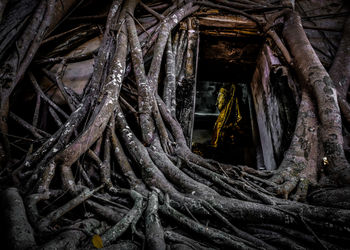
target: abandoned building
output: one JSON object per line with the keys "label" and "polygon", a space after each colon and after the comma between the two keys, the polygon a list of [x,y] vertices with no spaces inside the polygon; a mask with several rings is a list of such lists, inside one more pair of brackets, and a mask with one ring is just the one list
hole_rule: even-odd
{"label": "abandoned building", "polygon": [[342,0],[107,0],[2,0],[0,4],[0,216],[1,238],[5,249],[308,249],[348,249],[350,241],[350,5]]}

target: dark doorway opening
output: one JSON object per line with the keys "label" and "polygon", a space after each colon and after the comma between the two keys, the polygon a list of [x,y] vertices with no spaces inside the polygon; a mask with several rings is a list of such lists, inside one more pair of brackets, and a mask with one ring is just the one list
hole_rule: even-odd
{"label": "dark doorway opening", "polygon": [[[250,84],[256,65],[256,60],[261,47],[261,40],[257,37],[220,37],[208,35],[200,35],[199,56],[197,76],[195,113],[192,146],[194,152],[221,162],[239,165],[245,165],[256,168],[257,164],[256,156],[257,148],[260,144],[255,118],[255,114],[250,91]],[[217,97],[221,94],[220,101]]]}

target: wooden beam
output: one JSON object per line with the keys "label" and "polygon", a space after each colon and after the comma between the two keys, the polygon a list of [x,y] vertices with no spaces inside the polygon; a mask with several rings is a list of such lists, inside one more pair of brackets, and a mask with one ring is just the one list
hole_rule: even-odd
{"label": "wooden beam", "polygon": [[208,16],[204,16],[198,17],[200,27],[201,26],[209,27],[222,28],[227,28],[248,29],[252,29],[256,31],[257,27],[256,23],[249,19],[245,17],[236,15],[235,16],[223,15],[210,15]]}

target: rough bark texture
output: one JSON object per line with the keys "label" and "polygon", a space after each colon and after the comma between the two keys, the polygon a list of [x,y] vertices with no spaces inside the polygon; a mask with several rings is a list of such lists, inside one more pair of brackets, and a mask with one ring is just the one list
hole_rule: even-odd
{"label": "rough bark texture", "polygon": [[[346,158],[343,135],[347,136],[348,124],[342,122],[338,102],[346,119],[349,67],[349,30],[346,25],[330,74],[335,86],[305,34],[299,15],[293,11],[295,1],[285,1],[280,5],[274,1],[243,0],[237,1],[161,1],[117,0],[104,2],[92,1],[21,1],[3,1],[0,5],[1,142],[0,153],[1,221],[1,240],[13,249],[89,249],[93,248],[116,249],[340,249],[349,247],[350,218],[348,186],[350,181],[349,163]],[[252,123],[255,147],[261,148],[264,164],[258,164],[259,170],[240,165],[224,164],[193,153],[190,148],[195,102],[198,52],[201,32],[206,35],[228,36],[233,39],[254,37],[262,46],[251,86],[254,104],[249,103],[250,116],[256,115],[260,138],[253,118]],[[264,167],[275,172],[260,170]]]}
{"label": "rough bark texture", "polygon": [[346,99],[346,96],[349,89],[350,83],[349,74],[350,76],[350,61],[349,57],[350,53],[350,18],[348,18],[344,25],[343,35],[338,49],[329,72],[329,74],[333,81],[337,92],[338,103],[342,114],[347,123],[350,124],[350,106]]}
{"label": "rough bark texture", "polygon": [[4,242],[6,248],[13,249],[27,249],[35,246],[36,244],[34,236],[34,232],[31,226],[28,221],[26,214],[26,210],[22,199],[16,188],[8,188],[1,193],[1,215],[2,227],[7,230],[1,233],[6,233],[8,241]]}
{"label": "rough bark texture", "polygon": [[321,138],[325,154],[329,162],[327,169],[334,179],[342,184],[346,184],[350,183],[350,167],[345,157],[343,147],[342,121],[337,100],[337,93],[333,83],[327,72],[321,63],[308,40],[302,27],[300,18],[295,12],[290,12],[286,18],[283,34],[290,48],[291,52],[294,56],[294,64],[301,84],[305,85],[305,88],[309,88],[316,99],[318,109],[318,113],[321,125]]}

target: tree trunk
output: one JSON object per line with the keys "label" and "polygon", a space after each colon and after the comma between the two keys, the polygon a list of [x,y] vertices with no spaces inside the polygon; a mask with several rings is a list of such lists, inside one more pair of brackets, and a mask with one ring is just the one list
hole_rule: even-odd
{"label": "tree trunk", "polygon": [[[85,249],[94,248],[117,249],[287,249],[306,248],[344,249],[350,244],[349,235],[350,212],[347,200],[349,195],[347,187],[338,187],[349,184],[350,172],[343,146],[343,133],[347,133],[340,114],[338,103],[344,112],[348,104],[345,93],[349,83],[335,86],[321,63],[304,32],[299,15],[290,9],[293,5],[280,5],[274,1],[243,0],[237,1],[162,1],[116,0],[99,3],[95,1],[21,1],[0,3],[0,40],[1,104],[0,185],[2,192],[1,220],[8,226],[1,233],[2,240],[13,249]],[[252,36],[264,46],[251,86],[256,110],[250,107],[250,116],[257,112],[261,138],[274,145],[262,144],[266,169],[278,168],[275,172],[258,170],[242,165],[230,165],[200,156],[191,151],[196,89],[197,60],[201,57],[199,37],[204,27],[215,27],[215,31],[207,34],[230,35],[229,41]],[[337,84],[348,76],[348,29],[346,25],[344,35],[330,74]],[[83,72],[77,71],[67,80],[71,67],[84,68]],[[293,124],[277,124],[275,110],[279,118]],[[291,103],[298,105],[298,113],[288,107]],[[260,145],[257,133],[253,145]],[[284,77],[278,83],[272,77]],[[289,84],[280,88],[273,84]],[[104,33],[92,39],[96,32]],[[338,73],[340,67],[344,68],[344,73]],[[292,117],[297,117],[293,134],[294,121]],[[268,128],[263,135],[261,127]],[[333,187],[324,188],[325,182]],[[283,93],[270,93],[277,89]]]}

